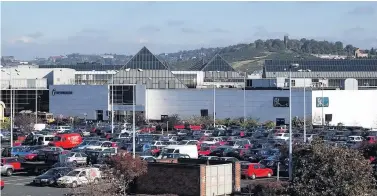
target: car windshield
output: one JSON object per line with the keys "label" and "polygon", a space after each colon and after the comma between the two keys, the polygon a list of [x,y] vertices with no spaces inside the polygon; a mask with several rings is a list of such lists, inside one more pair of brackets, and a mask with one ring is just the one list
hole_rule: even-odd
{"label": "car windshield", "polygon": [[53,140],[56,141],[61,141],[62,138],[59,136],[55,136]]}
{"label": "car windshield", "polygon": [[76,176],[81,172],[79,171],[75,170],[70,172],[65,176]]}
{"label": "car windshield", "polygon": [[92,141],[84,141],[78,146],[82,146],[86,145]]}
{"label": "car windshield", "polygon": [[92,141],[87,144],[87,145],[98,146],[102,143],[98,141]]}
{"label": "car windshield", "polygon": [[49,170],[42,175],[54,175],[60,172],[62,172],[62,170],[56,169],[51,169]]}
{"label": "car windshield", "polygon": [[187,140],[183,140],[179,142],[178,145],[184,145],[188,143],[188,141]]}
{"label": "car windshield", "polygon": [[77,153],[72,152],[70,153],[69,153],[68,157],[72,157]]}

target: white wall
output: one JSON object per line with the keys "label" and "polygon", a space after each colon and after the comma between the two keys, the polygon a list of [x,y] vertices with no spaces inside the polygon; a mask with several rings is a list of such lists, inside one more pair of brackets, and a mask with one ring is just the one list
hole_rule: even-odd
{"label": "white wall", "polygon": [[[155,89],[147,89],[147,114],[149,119],[160,119],[162,115],[180,114],[181,118],[188,118],[194,115],[200,116],[200,109],[208,109],[209,116],[213,116],[213,89],[171,89],[167,90]],[[289,107],[273,107],[273,97],[289,97],[289,91],[277,90],[248,90],[246,93],[246,114],[248,117],[259,118],[261,122],[269,120],[275,121],[278,118],[285,118],[287,124],[289,121]],[[243,117],[244,111],[243,90],[235,89],[216,89],[216,118]],[[292,117],[296,116],[303,117],[303,91],[292,91]],[[307,115],[310,115],[312,102],[311,97],[311,93],[309,90],[306,94]]]}
{"label": "white wall", "polygon": [[75,71],[74,69],[62,68],[56,68],[52,69],[48,68],[36,68],[31,66],[30,68],[28,67],[23,66],[15,69],[13,68],[3,68],[1,69],[5,71],[0,73],[1,75],[1,80],[10,80],[10,76],[8,73],[12,72],[12,80],[19,80],[34,79],[39,78],[37,79],[46,78],[47,80],[47,84],[49,85],[64,84],[74,84],[75,75]]}
{"label": "white wall", "polygon": [[[96,119],[96,110],[103,110],[104,114],[104,120],[108,119],[106,113],[108,106],[108,86],[106,85],[51,85],[49,89],[50,101],[49,105],[50,111],[55,116],[63,115],[64,116],[77,116],[84,119],[85,112],[87,115],[87,119]],[[54,89],[57,91],[72,91],[72,94],[57,94],[52,97],[52,90]]]}
{"label": "white wall", "polygon": [[[323,97],[329,97],[329,107],[323,107],[324,114],[332,114],[332,122],[329,124],[335,125],[341,122],[346,126],[362,126],[368,128],[373,128],[377,127],[377,90],[333,90],[329,91],[325,90],[323,92]],[[315,120],[312,121],[317,124],[321,124],[322,108],[320,107],[316,108],[316,97],[322,97],[322,90],[313,91],[312,115]]]}

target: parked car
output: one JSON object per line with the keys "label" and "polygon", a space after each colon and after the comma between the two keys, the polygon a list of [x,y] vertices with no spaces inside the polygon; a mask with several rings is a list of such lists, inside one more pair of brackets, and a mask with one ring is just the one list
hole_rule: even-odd
{"label": "parked car", "polygon": [[199,158],[199,159],[206,160],[219,160],[219,157],[215,156],[202,156],[200,157]]}
{"label": "parked car", "polygon": [[33,184],[38,185],[42,185],[42,186],[46,185],[50,186],[52,185],[56,185],[56,183],[57,179],[64,176],[69,173],[73,169],[70,167],[58,167],[50,169],[48,171],[43,174],[38,176],[33,180]]}
{"label": "parked car", "polygon": [[147,161],[148,162],[157,162],[156,158],[155,158],[152,156],[140,156],[140,159],[143,160]]}
{"label": "parked car", "polygon": [[210,156],[214,156],[223,157],[227,156],[227,153],[233,150],[233,148],[229,146],[219,146],[219,147],[213,150],[209,155]]}
{"label": "parked car", "polygon": [[85,153],[77,152],[73,152],[69,153],[66,159],[66,162],[71,162],[75,165],[80,164],[86,164],[87,160],[87,155]]}
{"label": "parked car", "polygon": [[0,180],[1,191],[2,190],[3,190],[5,186],[5,184],[3,180]]}
{"label": "parked car", "polygon": [[10,157],[6,158],[1,158],[1,174],[4,175],[8,176],[12,176],[12,174],[16,171],[21,171],[22,169],[21,164],[17,157]]}
{"label": "parked car", "polygon": [[289,138],[289,133],[276,133],[273,138],[274,139],[281,139],[287,141]]}
{"label": "parked car", "polygon": [[273,173],[273,170],[269,168],[266,168],[264,165],[257,163],[241,162],[241,176],[245,177],[246,178],[255,179],[261,177],[268,177],[268,178],[272,177]]}
{"label": "parked car", "polygon": [[60,186],[67,187],[69,186],[74,188],[80,185],[82,185],[90,183],[97,183],[101,177],[101,173],[99,169],[100,168],[91,167],[89,168],[78,168],[71,171],[66,175],[62,177],[60,177],[57,181],[57,185]]}

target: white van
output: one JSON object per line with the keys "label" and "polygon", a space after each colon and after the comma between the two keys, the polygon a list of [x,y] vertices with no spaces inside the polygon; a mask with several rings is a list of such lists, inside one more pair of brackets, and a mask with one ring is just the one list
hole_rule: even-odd
{"label": "white van", "polygon": [[163,148],[162,147],[162,152],[158,158],[159,159],[161,159],[164,155],[162,154],[178,154],[187,155],[191,158],[198,158],[198,150],[196,145],[170,145]]}
{"label": "white van", "polygon": [[96,183],[100,180],[101,177],[101,173],[99,169],[100,168],[96,168],[92,167],[90,168],[78,168],[73,170],[66,175],[58,179],[57,182],[58,186],[69,186],[74,188],[80,185],[87,184],[91,182]]}
{"label": "white van", "polygon": [[54,140],[54,136],[52,135],[38,135],[36,139],[37,140],[37,144],[42,145],[48,145],[49,143],[50,142]]}

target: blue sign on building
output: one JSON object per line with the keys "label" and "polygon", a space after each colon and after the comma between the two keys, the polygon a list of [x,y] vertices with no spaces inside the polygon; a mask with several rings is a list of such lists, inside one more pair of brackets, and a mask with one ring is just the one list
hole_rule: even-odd
{"label": "blue sign on building", "polygon": [[316,107],[329,107],[329,97],[316,97]]}

